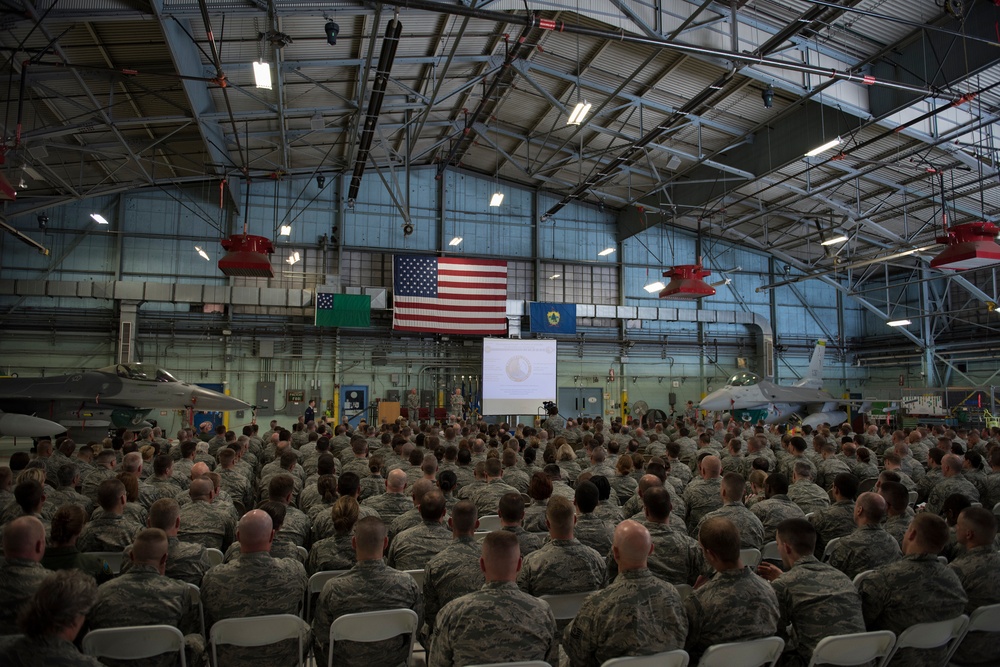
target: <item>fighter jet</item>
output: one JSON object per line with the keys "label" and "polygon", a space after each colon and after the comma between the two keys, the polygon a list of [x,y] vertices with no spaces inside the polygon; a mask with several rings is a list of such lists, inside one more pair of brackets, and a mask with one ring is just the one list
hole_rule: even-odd
{"label": "fighter jet", "polygon": [[796,417],[805,425],[816,426],[825,423],[835,426],[847,420],[847,412],[841,408],[852,401],[838,399],[822,389],[822,372],[826,341],[818,339],[805,377],[790,386],[782,386],[750,372],[741,372],[731,377],[726,386],[711,393],[700,401],[700,409],[714,411],[729,411],[732,417],[740,420],[756,422],[761,421],[768,424],[782,423]]}
{"label": "fighter jet", "polygon": [[[182,409],[191,408],[201,411],[221,411],[250,409],[250,405],[235,398],[201,387],[179,381],[165,370],[134,363],[114,366],[62,376],[0,379],[0,410],[6,411],[3,418],[31,415],[44,417],[32,425],[21,424],[21,435],[36,437],[55,435],[67,430],[74,437],[103,437],[111,427],[142,427],[146,416],[152,409]],[[51,426],[59,426],[54,433]],[[5,427],[0,419],[0,430]]]}
{"label": "fighter jet", "polygon": [[61,433],[67,430],[62,426],[54,422],[32,416],[19,414],[11,414],[0,411],[0,436],[23,437],[37,437],[45,435],[53,435]]}

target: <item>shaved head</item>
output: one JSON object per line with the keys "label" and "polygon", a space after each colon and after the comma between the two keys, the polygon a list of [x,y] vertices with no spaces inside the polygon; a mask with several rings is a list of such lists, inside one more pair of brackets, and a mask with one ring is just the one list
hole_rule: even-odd
{"label": "shaved head", "polygon": [[703,477],[707,479],[719,477],[721,473],[722,467],[721,460],[717,457],[713,455],[709,455],[702,459],[701,466]]}
{"label": "shaved head", "polygon": [[210,468],[206,463],[202,462],[198,462],[193,465],[191,469],[191,479],[193,480],[206,474],[210,472]]}
{"label": "shaved head", "polygon": [[386,483],[387,489],[393,492],[401,492],[405,489],[407,482],[407,475],[402,469],[397,469],[390,472],[387,477]]}
{"label": "shaved head", "polygon": [[209,500],[214,489],[214,484],[211,479],[205,478],[198,479],[194,479],[191,484],[189,490],[189,494],[192,500],[196,500],[200,499],[205,500]]}
{"label": "shaved head", "polygon": [[134,541],[130,555],[133,563],[159,567],[161,560],[165,564],[169,546],[168,537],[163,530],[156,528],[148,528],[139,532]]}
{"label": "shaved head", "polygon": [[520,545],[517,537],[514,533],[507,531],[493,531],[487,535],[483,543],[480,565],[487,581],[515,581],[517,574],[521,567]]}
{"label": "shaved head", "polygon": [[647,558],[652,553],[653,545],[650,534],[646,528],[636,521],[626,520],[619,524],[615,529],[612,553],[621,571],[643,569],[647,567]]}
{"label": "shaved head", "polygon": [[46,538],[43,524],[35,516],[22,516],[7,523],[3,530],[3,544],[4,556],[8,559],[20,558],[39,562],[44,555]]}
{"label": "shaved head", "polygon": [[886,500],[879,494],[872,492],[861,493],[856,502],[860,508],[862,515],[867,519],[868,523],[877,525],[883,521],[888,511],[888,506]]}
{"label": "shaved head", "polygon": [[271,517],[265,512],[261,510],[252,510],[244,515],[240,520],[237,529],[237,539],[240,544],[241,553],[247,553],[269,551],[273,535],[273,523]]}

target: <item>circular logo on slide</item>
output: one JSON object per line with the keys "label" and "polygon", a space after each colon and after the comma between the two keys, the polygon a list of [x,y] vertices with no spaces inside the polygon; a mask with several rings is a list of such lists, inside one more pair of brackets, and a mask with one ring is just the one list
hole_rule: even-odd
{"label": "circular logo on slide", "polygon": [[518,382],[522,382],[526,380],[531,376],[532,368],[530,361],[525,357],[521,355],[515,355],[509,359],[505,367],[506,374],[511,381]]}

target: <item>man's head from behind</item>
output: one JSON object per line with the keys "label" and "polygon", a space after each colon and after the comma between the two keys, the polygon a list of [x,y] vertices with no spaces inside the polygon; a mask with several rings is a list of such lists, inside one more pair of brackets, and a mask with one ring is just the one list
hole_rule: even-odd
{"label": "man's head from behind", "polygon": [[357,522],[352,540],[358,562],[380,560],[388,543],[386,526],[378,517],[364,517]]}
{"label": "man's head from behind", "polygon": [[972,549],[993,544],[997,533],[997,519],[991,511],[981,507],[968,507],[960,513],[956,527],[956,541],[967,549]]}
{"label": "man's head from behind", "polygon": [[554,496],[549,501],[546,508],[546,520],[551,539],[572,539],[574,526],[576,522],[576,518],[573,506],[567,498],[560,496]]}
{"label": "man's head from behind", "polygon": [[516,535],[508,531],[493,531],[487,535],[483,543],[480,567],[484,573],[487,581],[493,581],[510,582],[515,580],[518,572],[521,568],[520,544]]}
{"label": "man's head from behind", "polygon": [[903,542],[903,555],[922,554],[938,555],[947,543],[949,538],[949,529],[943,518],[924,512],[916,515],[904,535]]}
{"label": "man's head from behind", "polygon": [[22,516],[11,521],[6,524],[3,531],[3,547],[5,559],[25,559],[40,563],[45,551],[46,537],[44,527],[40,520],[33,516]]}
{"label": "man's head from behind", "polygon": [[783,520],[778,524],[776,532],[776,541],[783,564],[788,568],[801,557],[813,554],[815,549],[817,534],[813,525],[807,519],[800,517]]}
{"label": "man's head from behind", "polygon": [[647,529],[639,523],[631,520],[625,520],[615,528],[613,542],[612,553],[621,571],[625,571],[643,569],[647,567],[647,560],[653,549],[652,539]]}
{"label": "man's head from behind", "polygon": [[269,551],[274,537],[273,523],[271,517],[265,512],[259,509],[248,511],[241,519],[238,524],[236,537],[240,544],[240,550],[242,554]]}
{"label": "man's head from behind", "polygon": [[738,529],[730,520],[721,517],[707,518],[702,525],[699,532],[699,541],[704,551],[706,560],[717,570],[730,569],[736,569],[740,561],[740,537]]}
{"label": "man's head from behind", "polygon": [[130,558],[133,564],[154,567],[161,575],[165,573],[169,545],[167,534],[159,528],[145,528],[136,535],[130,554]]}
{"label": "man's head from behind", "polygon": [[452,510],[448,523],[452,529],[454,536],[472,536],[479,525],[477,507],[470,501],[464,500],[457,503]]}

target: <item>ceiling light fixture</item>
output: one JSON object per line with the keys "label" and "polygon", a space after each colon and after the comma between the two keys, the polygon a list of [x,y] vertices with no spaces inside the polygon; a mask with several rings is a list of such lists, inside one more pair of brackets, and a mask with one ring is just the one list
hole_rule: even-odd
{"label": "ceiling light fixture", "polygon": [[325,31],[329,45],[336,45],[336,42],[340,29],[339,25],[333,21],[328,21],[325,25]]}
{"label": "ceiling light fixture", "polygon": [[838,234],[840,235],[833,236],[821,241],[821,246],[827,246],[834,245],[848,241],[848,236],[842,234]]}
{"label": "ceiling light fixture", "polygon": [[842,140],[839,136],[834,139],[823,144],[805,153],[805,157],[814,157],[824,152],[841,144]]}
{"label": "ceiling light fixture", "polygon": [[658,292],[665,288],[665,284],[661,281],[658,281],[645,285],[643,289],[650,293]]}
{"label": "ceiling light fixture", "polygon": [[300,261],[301,257],[298,251],[294,251],[286,260],[289,265],[293,265]]}
{"label": "ceiling light fixture", "polygon": [[271,74],[269,64],[262,59],[258,61],[253,62],[253,69],[256,87],[261,89],[272,90]]}
{"label": "ceiling light fixture", "polygon": [[42,181],[43,179],[37,170],[30,166],[24,166],[23,170],[29,177],[36,181]]}
{"label": "ceiling light fixture", "polygon": [[98,213],[93,213],[89,216],[99,224],[106,225],[110,224],[108,220]]}
{"label": "ceiling light fixture", "polygon": [[449,246],[456,246],[462,243],[463,239],[462,237],[456,236],[451,239],[449,243]]}
{"label": "ceiling light fixture", "polygon": [[577,103],[574,109],[567,120],[567,125],[580,125],[586,117],[592,107],[591,103],[584,101],[582,101]]}
{"label": "ceiling light fixture", "polygon": [[557,274],[554,274],[549,277],[550,280],[556,279],[561,277],[561,274]]}
{"label": "ceiling light fixture", "polygon": [[501,206],[504,198],[504,194],[498,191],[493,194],[490,203],[490,207],[497,207]]}
{"label": "ceiling light fixture", "polygon": [[210,261],[210,258],[206,251],[199,246],[195,246],[195,249],[198,254],[206,261]]}
{"label": "ceiling light fixture", "polygon": [[279,236],[290,236],[292,229],[291,225],[281,225],[279,228]]}
{"label": "ceiling light fixture", "polygon": [[773,103],[775,91],[774,90],[773,85],[770,84],[762,91],[761,96],[764,106],[764,108],[769,109],[773,107]]}
{"label": "ceiling light fixture", "polygon": [[899,320],[891,320],[886,322],[887,326],[892,327],[897,327],[910,325],[912,322],[908,319],[901,319]]}
{"label": "ceiling light fixture", "polygon": [[598,253],[599,256],[607,256],[612,254],[616,251],[614,247],[608,247]]}

